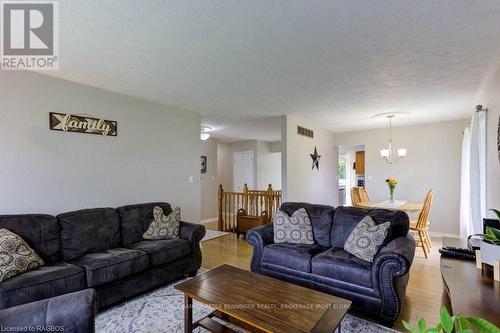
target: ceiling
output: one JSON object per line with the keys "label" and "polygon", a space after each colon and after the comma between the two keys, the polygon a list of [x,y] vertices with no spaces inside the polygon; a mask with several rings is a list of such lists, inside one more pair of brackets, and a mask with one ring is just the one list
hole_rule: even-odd
{"label": "ceiling", "polygon": [[411,114],[394,121],[394,126],[464,118],[474,110],[475,97],[482,82],[498,63],[500,40],[500,1],[439,0],[400,1],[302,0],[272,0],[237,1],[229,0],[166,1],[100,0],[60,1],[60,70],[46,74],[153,101],[163,104],[199,112],[203,117],[203,123],[214,127],[213,136],[227,139],[250,138],[272,141],[280,139],[279,115],[290,114],[303,116],[335,132],[387,127],[385,119],[372,119],[373,114],[402,110]]}
{"label": "ceiling", "polygon": [[203,124],[211,128],[208,132],[213,136],[225,142],[231,142],[245,140],[254,140],[254,139],[271,142],[281,140],[281,117],[257,116],[238,116],[229,115],[225,116],[213,116],[205,117],[202,122]]}

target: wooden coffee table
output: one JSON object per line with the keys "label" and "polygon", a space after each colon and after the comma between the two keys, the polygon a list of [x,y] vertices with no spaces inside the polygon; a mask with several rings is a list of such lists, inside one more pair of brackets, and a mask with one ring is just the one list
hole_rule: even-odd
{"label": "wooden coffee table", "polygon": [[[467,316],[478,316],[500,326],[500,282],[494,281],[493,275],[476,268],[476,262],[441,256],[440,263],[441,273],[444,285],[443,304],[453,314],[461,314]],[[443,246],[450,246],[462,248],[467,248],[467,240],[444,237],[442,239]]]}
{"label": "wooden coffee table", "polygon": [[[195,328],[199,326],[213,332],[235,332],[212,318],[216,317],[240,327],[251,332],[271,332],[275,333],[306,332],[332,332],[336,329],[340,329],[340,323],[351,305],[351,301],[258,274],[247,271],[227,265],[224,265],[175,286],[176,289],[184,293],[185,301],[185,311],[184,316],[185,332],[191,332]],[[192,299],[213,307],[215,311],[208,316],[194,323],[192,321]]]}

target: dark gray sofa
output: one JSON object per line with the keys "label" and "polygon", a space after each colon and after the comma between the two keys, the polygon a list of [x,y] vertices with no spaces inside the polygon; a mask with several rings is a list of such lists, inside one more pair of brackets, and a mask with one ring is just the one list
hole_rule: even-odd
{"label": "dark gray sofa", "polygon": [[204,226],[186,222],[181,222],[179,239],[171,240],[147,241],[142,239],[142,235],[146,230],[153,219],[153,207],[157,205],[162,207],[167,215],[173,210],[168,203],[158,202],[124,206],[116,209],[110,208],[87,209],[61,214],[56,217],[48,215],[8,215],[0,216],[0,228],[8,229],[24,238],[28,243],[45,261],[46,265],[38,269],[21,274],[0,283],[0,309],[7,308],[53,297],[92,287],[97,292],[98,308],[100,309],[147,290],[189,275],[195,275],[201,264],[201,252],[199,243],[205,233]]}
{"label": "dark gray sofa", "polygon": [[[414,257],[415,245],[413,237],[409,234],[409,219],[406,213],[380,209],[368,210],[350,207],[339,207],[335,209],[329,206],[290,202],[282,204],[280,209],[290,215],[299,208],[305,208],[312,222],[315,245],[273,244],[273,224],[267,224],[251,230],[247,233],[247,240],[254,247],[251,267],[252,271],[352,300],[352,310],[363,315],[376,319],[386,325],[391,326],[401,310],[409,277],[409,270]],[[391,222],[387,239],[372,263],[357,258],[343,249],[345,241],[360,220],[368,214],[378,223]]]}
{"label": "dark gray sofa", "polygon": [[32,332],[60,332],[83,333],[90,333],[95,331],[95,318],[97,311],[96,292],[92,289],[86,289],[84,290],[34,302],[20,305],[6,309],[0,310],[0,324],[2,331],[17,332],[31,331]]}

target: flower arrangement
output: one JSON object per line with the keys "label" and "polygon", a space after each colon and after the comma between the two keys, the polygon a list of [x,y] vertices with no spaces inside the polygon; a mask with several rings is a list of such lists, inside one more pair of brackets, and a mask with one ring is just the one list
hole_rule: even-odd
{"label": "flower arrangement", "polygon": [[391,202],[394,201],[394,192],[396,188],[397,183],[398,185],[398,180],[395,178],[389,178],[387,179],[386,180],[387,185],[388,183],[390,193],[390,197],[389,198]]}

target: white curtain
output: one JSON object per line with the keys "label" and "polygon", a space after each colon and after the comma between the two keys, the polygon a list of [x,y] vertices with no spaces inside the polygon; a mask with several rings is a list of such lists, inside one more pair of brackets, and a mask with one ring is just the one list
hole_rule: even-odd
{"label": "white curtain", "polygon": [[461,237],[465,237],[472,234],[482,233],[483,225],[482,219],[486,216],[486,113],[483,111],[473,113],[470,126],[464,130],[464,134],[462,148],[461,185],[460,220],[460,229]]}
{"label": "white curtain", "polygon": [[470,198],[470,148],[471,132],[468,126],[464,131],[462,147],[461,174],[461,188],[460,211],[460,238],[466,238],[468,235],[473,234],[469,221],[471,221]]}

